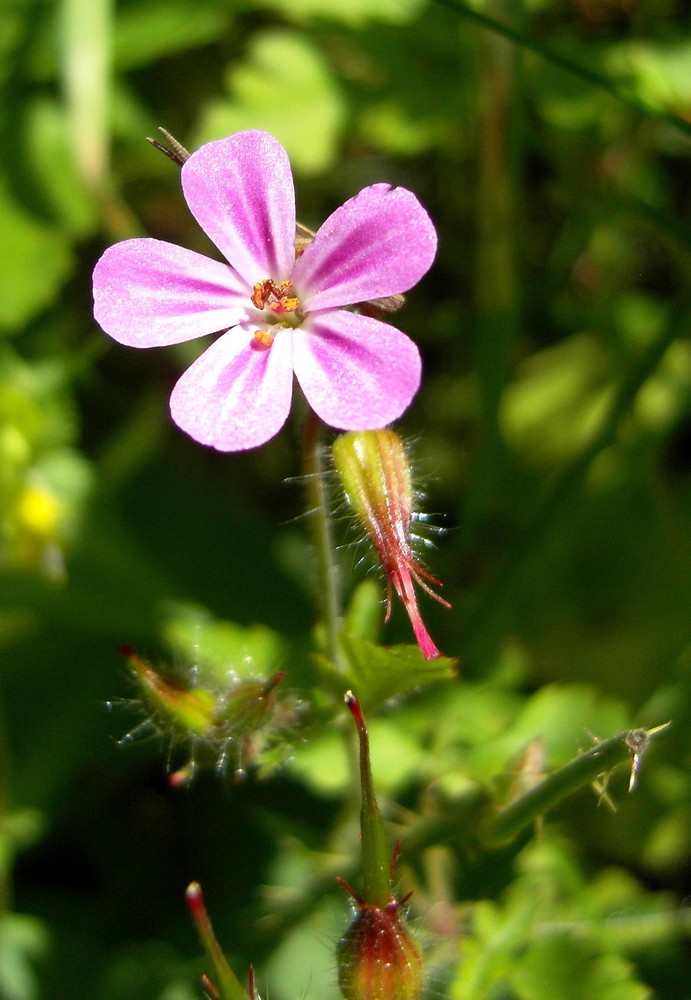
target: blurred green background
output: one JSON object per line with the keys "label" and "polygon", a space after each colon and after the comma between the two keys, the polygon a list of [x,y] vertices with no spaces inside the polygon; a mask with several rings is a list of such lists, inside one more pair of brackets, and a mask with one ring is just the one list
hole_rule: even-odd
{"label": "blurred green background", "polygon": [[[426,509],[446,532],[427,559],[454,608],[450,613],[423,598],[425,620],[442,650],[460,658],[460,680],[383,718],[374,758],[382,790],[414,814],[432,785],[492,784],[534,739],[542,740],[541,766],[549,769],[627,725],[674,724],[649,753],[635,796],[616,784],[616,815],[584,791],[548,821],[556,839],[490,856],[457,853],[443,881],[453,919],[431,987],[458,1000],[691,997],[681,905],[691,892],[691,784],[689,779],[691,510],[691,8],[680,0],[268,0],[7,0],[0,11],[0,712],[2,718],[0,996],[5,1000],[191,1000],[203,963],[182,899],[190,878],[202,881],[222,941],[239,973],[253,960],[273,1000],[335,996],[333,941],[344,929],[346,906],[336,889],[324,902],[304,889],[338,840],[344,779],[324,765],[325,744],[297,746],[293,768],[238,786],[205,774],[185,792],[167,787],[165,741],[119,739],[137,725],[132,686],[116,647],[129,642],[151,660],[166,656],[165,626],[182,614],[274,629],[289,686],[308,698],[316,679],[309,653],[314,620],[301,486],[298,430],[292,424],[260,451],[226,457],[196,445],[170,425],[167,394],[200,345],[139,353],[111,343],[91,319],[90,271],[106,245],[144,233],[208,252],[180,192],[177,168],[144,141],[162,124],[190,148],[247,127],[270,130],[287,147],[295,170],[299,220],[312,228],[361,187],[382,180],[414,189],[439,228],[439,258],[394,320],[419,343],[425,362],[424,386],[398,429],[410,439]],[[618,966],[576,951],[561,969],[562,947],[510,922],[534,890],[539,869],[553,918],[598,921],[665,911],[669,924],[615,944]],[[435,864],[419,849],[416,892],[425,934],[435,898]],[[398,607],[383,640],[410,643],[409,625]],[[361,580],[360,552],[343,549],[349,581]],[[298,896],[283,924],[266,916]]]}

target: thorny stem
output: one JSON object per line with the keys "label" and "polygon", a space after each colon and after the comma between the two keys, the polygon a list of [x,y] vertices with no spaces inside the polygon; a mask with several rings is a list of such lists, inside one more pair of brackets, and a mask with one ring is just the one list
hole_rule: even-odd
{"label": "thorny stem", "polygon": [[650,742],[650,738],[669,724],[649,730],[641,729],[628,730],[599,743],[589,751],[580,755],[555,771],[537,785],[495,814],[482,831],[480,838],[483,846],[492,847],[508,842],[562,799],[579,788],[591,783],[624,761],[629,761],[631,765],[631,779],[629,787],[633,787],[641,759]]}
{"label": "thorny stem", "polygon": [[[511,840],[561,800],[580,788],[591,784],[603,774],[623,763],[628,763],[632,773],[636,764],[644,755],[652,739],[668,725],[647,730],[635,729],[621,732],[559,768],[527,793],[487,818],[488,803],[482,792],[476,787],[444,809],[421,816],[402,835],[402,848],[407,857],[416,857],[429,848],[447,843],[457,844],[460,852],[492,849]],[[275,907],[265,921],[265,926],[276,939],[290,931],[330,889],[336,874],[350,878],[355,875],[355,861],[340,858],[332,866],[328,866],[304,886],[299,897],[280,907]],[[656,927],[661,939],[675,931],[691,935],[691,908],[680,910],[678,918],[673,914],[661,915]],[[629,924],[621,922],[622,935]],[[631,923],[631,932],[640,925]]]}
{"label": "thorny stem", "polygon": [[342,659],[338,638],[341,627],[341,599],[338,567],[335,559],[333,536],[328,505],[328,494],[325,476],[325,466],[322,445],[322,434],[323,424],[311,408],[307,412],[303,434],[303,468],[306,479],[307,507],[312,530],[312,538],[316,559],[316,595],[326,633],[327,652],[333,664],[338,666]]}

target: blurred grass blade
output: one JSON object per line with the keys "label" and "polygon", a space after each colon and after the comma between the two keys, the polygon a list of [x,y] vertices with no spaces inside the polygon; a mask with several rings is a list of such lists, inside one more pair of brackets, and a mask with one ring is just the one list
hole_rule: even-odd
{"label": "blurred grass blade", "polygon": [[70,135],[75,161],[81,175],[92,190],[98,192],[104,188],[108,170],[109,148],[109,116],[108,112],[110,84],[113,22],[113,0],[63,0],[61,12],[61,71],[67,108]]}
{"label": "blurred grass blade", "polygon": [[573,60],[561,53],[543,45],[526,34],[490,16],[468,6],[460,0],[433,0],[439,5],[454,11],[462,17],[467,18],[523,47],[540,55],[553,64],[606,92],[618,101],[632,108],[645,117],[651,117],[668,123],[687,136],[691,136],[691,122],[680,116],[662,109],[652,109],[635,95],[608,78]]}

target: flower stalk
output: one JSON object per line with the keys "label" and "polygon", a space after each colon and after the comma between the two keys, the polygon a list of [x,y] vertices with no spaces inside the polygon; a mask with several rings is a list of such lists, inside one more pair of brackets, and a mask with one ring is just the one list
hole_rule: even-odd
{"label": "flower stalk", "polygon": [[315,592],[326,636],[326,650],[333,665],[338,666],[342,658],[338,637],[341,626],[341,601],[339,571],[336,561],[331,520],[329,515],[328,490],[325,475],[322,434],[323,424],[315,412],[308,407],[303,432],[303,465],[313,546],[316,562],[316,581]]}
{"label": "flower stalk", "polygon": [[368,734],[360,703],[349,691],[344,699],[356,725],[360,749],[361,807],[360,817],[364,891],[361,897],[342,879],[338,880],[355,902],[357,908],[353,921],[339,944],[337,955],[340,988],[345,1000],[418,1000],[422,987],[422,957],[405,924],[402,910],[409,896],[398,899],[392,889],[392,877],[398,855],[397,848],[389,863],[383,819],[377,803],[372,780]]}
{"label": "flower stalk", "polygon": [[361,793],[361,807],[360,818],[363,867],[364,897],[370,903],[382,907],[389,902],[391,895],[390,864],[383,819],[377,803],[372,777],[369,747],[369,737],[360,703],[351,691],[345,694],[345,703],[355,722],[358,734]]}

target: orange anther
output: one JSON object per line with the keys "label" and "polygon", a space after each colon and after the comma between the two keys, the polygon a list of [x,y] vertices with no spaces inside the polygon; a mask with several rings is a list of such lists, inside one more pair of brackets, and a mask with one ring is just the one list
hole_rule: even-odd
{"label": "orange anther", "polygon": [[254,334],[254,341],[259,345],[265,347],[270,347],[274,340],[274,335],[268,331],[264,330],[256,330]]}

